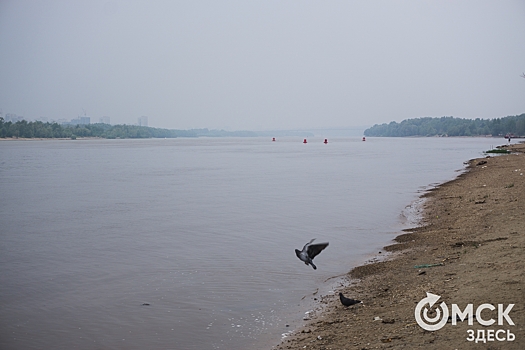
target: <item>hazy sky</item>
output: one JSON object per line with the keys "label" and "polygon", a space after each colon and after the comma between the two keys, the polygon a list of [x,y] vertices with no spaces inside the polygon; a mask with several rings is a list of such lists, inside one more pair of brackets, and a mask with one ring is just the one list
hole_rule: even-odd
{"label": "hazy sky", "polygon": [[212,1],[48,0],[44,1],[0,0],[0,108],[4,113],[14,113],[28,118],[71,119],[86,112],[96,122],[103,115],[110,116],[112,123],[136,123],[139,116],[148,116],[150,126],[181,129],[206,127],[233,130],[255,130],[342,127],[373,124],[426,116],[452,116],[470,118],[490,118],[525,113],[525,79],[519,76],[525,71],[525,0],[379,1],[274,1],[270,0]]}

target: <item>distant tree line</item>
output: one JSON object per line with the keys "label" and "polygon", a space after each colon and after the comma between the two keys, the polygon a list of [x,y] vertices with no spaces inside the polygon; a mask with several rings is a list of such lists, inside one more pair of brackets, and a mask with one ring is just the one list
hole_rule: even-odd
{"label": "distant tree line", "polygon": [[95,124],[75,125],[61,125],[57,123],[45,123],[40,121],[30,122],[24,120],[13,123],[12,121],[6,122],[0,116],[0,137],[3,138],[60,138],[97,137],[110,139],[121,138],[162,138],[193,137],[206,136],[210,137],[233,136],[258,136],[256,133],[248,131],[236,131],[232,132],[221,130],[198,129],[186,130],[166,129],[132,125],[112,125],[100,123]]}
{"label": "distant tree line", "polygon": [[468,119],[449,117],[434,118],[430,117],[407,119],[399,123],[395,122],[391,122],[387,124],[376,125],[364,131],[365,136],[401,137],[414,136],[482,136],[486,135],[497,136],[503,136],[507,135],[518,136],[525,136],[525,113],[520,115],[491,119]]}

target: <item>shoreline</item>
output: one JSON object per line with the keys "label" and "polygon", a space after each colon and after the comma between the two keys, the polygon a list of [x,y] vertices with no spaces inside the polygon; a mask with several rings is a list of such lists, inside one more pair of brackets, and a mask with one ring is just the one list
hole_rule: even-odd
{"label": "shoreline", "polygon": [[107,138],[95,137],[77,137],[74,139],[70,138],[72,137],[64,138],[25,138],[19,137],[21,138],[0,138],[0,141],[63,141],[68,140],[73,141],[88,140],[92,140],[105,139]]}
{"label": "shoreline", "polygon": [[[415,348],[426,347],[431,349],[480,347],[473,341],[468,341],[468,331],[507,330],[516,335],[513,341],[490,340],[486,342],[495,348],[520,349],[525,343],[525,253],[525,144],[504,145],[514,153],[469,160],[466,170],[454,179],[430,189],[420,196],[422,203],[422,216],[419,224],[396,237],[393,243],[381,250],[388,253],[387,258],[356,267],[347,274],[348,285],[339,289],[345,296],[362,300],[363,304],[347,308],[342,306],[336,294],[323,296],[319,302],[324,304],[323,311],[292,332],[272,349],[342,349]],[[498,325],[498,311],[485,310],[482,314],[485,321],[492,318],[497,321],[489,328],[474,321],[470,327],[467,322],[447,323],[440,331],[426,331],[417,324],[414,314],[416,304],[426,296],[426,292],[437,293],[447,305],[456,304],[463,310],[470,302],[476,307],[482,304],[515,304],[508,315],[516,325]]]}
{"label": "shoreline", "polygon": [[[53,138],[33,137],[35,138],[13,137],[0,137],[0,141],[38,141],[77,140],[113,140],[118,139],[122,140],[137,139],[166,139],[166,137],[141,137],[135,138],[131,137],[123,138],[118,137],[114,138],[110,138],[94,136],[78,136],[73,139],[71,137]],[[185,136],[169,137],[168,139],[186,138],[223,137],[257,137],[266,138],[270,136],[261,135],[263,136]],[[496,140],[507,140],[499,136],[478,135],[476,136],[447,136],[447,138],[492,138]],[[405,137],[392,137],[395,138],[437,138],[440,136],[407,136]],[[321,139],[325,137],[314,134],[312,137]],[[524,139],[525,137],[514,137],[513,140],[517,140]],[[359,136],[350,136],[350,138],[362,138]],[[287,137],[295,137],[297,136],[284,136]],[[300,139],[302,137],[298,137]]]}

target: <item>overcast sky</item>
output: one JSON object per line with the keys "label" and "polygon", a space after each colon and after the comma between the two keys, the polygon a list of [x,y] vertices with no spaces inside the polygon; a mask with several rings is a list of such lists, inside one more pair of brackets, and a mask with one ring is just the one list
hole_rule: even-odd
{"label": "overcast sky", "polygon": [[492,118],[525,113],[525,79],[519,76],[525,72],[525,0],[379,1],[271,1],[214,1],[50,0],[42,1],[0,0],[0,109],[5,113],[14,113],[32,120],[40,117],[72,119],[85,113],[97,122],[101,116],[110,116],[112,124],[123,123],[134,124],[141,115],[148,116],[150,126],[181,129],[196,128],[224,128],[228,130],[264,130],[363,126],[424,116],[443,116]]}

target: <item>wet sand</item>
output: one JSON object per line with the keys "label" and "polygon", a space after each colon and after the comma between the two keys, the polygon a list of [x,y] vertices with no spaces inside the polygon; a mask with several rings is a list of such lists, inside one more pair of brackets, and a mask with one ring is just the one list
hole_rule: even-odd
{"label": "wet sand", "polygon": [[[354,268],[347,276],[352,282],[341,290],[345,296],[362,300],[364,304],[348,307],[342,306],[336,294],[322,297],[313,295],[308,297],[325,308],[273,349],[411,349],[424,347],[428,349],[525,349],[525,143],[507,147],[514,153],[470,160],[466,172],[426,193],[420,226],[407,230],[395,239],[395,243],[383,249],[391,253],[388,259]],[[437,331],[426,331],[415,320],[415,307],[426,295],[427,291],[440,296],[437,305],[444,301],[451,311],[451,304],[457,304],[462,311],[469,302],[473,304],[474,314],[479,305],[486,303],[494,305],[496,310],[485,309],[480,315],[482,320],[496,320],[492,326],[482,326],[475,318],[472,326],[462,321],[453,326],[450,322]],[[498,325],[498,303],[505,308],[510,304],[515,304],[508,314],[515,325],[509,325],[503,317],[503,325]],[[468,330],[473,330],[475,338],[479,332],[494,332],[486,343],[466,340],[472,337]],[[512,342],[506,339],[507,330],[516,336]],[[498,333],[499,340],[494,336],[499,329],[504,331]],[[437,315],[430,313],[429,318]]]}

